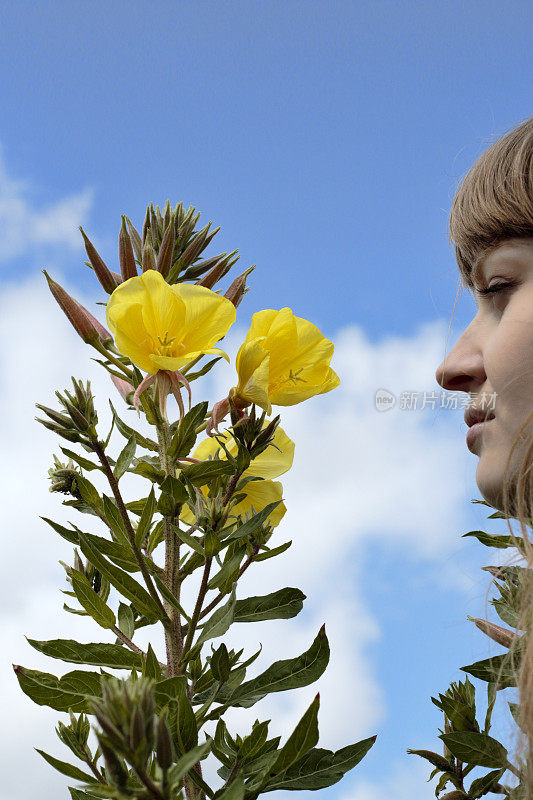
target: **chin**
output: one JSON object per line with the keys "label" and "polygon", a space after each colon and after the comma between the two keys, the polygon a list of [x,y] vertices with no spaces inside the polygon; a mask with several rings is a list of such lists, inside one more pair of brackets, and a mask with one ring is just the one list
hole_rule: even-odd
{"label": "chin", "polygon": [[[480,492],[486,502],[495,509],[505,513],[504,502],[504,472],[499,465],[498,469],[489,469],[483,464],[483,460],[480,459],[476,473],[476,482]],[[507,487],[508,497],[508,507],[507,512],[511,517],[515,517],[517,513],[517,505],[516,496],[517,478],[514,474],[510,479]],[[527,497],[526,495],[525,516],[529,515],[527,507]]]}

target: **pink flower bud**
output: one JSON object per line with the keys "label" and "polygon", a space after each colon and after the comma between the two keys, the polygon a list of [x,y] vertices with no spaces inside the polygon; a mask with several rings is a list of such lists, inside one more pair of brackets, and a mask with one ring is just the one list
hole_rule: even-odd
{"label": "pink flower bud", "polygon": [[133,403],[131,397],[128,401],[128,396],[135,391],[133,386],[128,382],[118,377],[111,373],[110,376],[112,381],[117,389],[125,402]]}
{"label": "pink flower bud", "polygon": [[232,302],[237,309],[244,295],[249,290],[246,287],[246,281],[247,277],[253,270],[256,266],[252,266],[247,270],[235,279],[226,292],[224,296]]}
{"label": "pink flower bud", "polygon": [[[76,301],[56,282],[49,277],[45,270],[43,270],[51,292],[57,302],[68,318],[74,328],[84,342],[94,344],[101,339],[100,332],[81,305]],[[109,333],[101,326],[100,327],[107,334]]]}

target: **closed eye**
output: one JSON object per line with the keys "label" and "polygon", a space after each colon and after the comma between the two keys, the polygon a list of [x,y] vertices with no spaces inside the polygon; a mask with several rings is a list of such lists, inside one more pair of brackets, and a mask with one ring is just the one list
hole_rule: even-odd
{"label": "closed eye", "polygon": [[515,284],[517,283],[508,282],[504,283],[496,284],[490,287],[483,289],[477,289],[477,295],[484,296],[493,294],[513,288],[517,285]]}

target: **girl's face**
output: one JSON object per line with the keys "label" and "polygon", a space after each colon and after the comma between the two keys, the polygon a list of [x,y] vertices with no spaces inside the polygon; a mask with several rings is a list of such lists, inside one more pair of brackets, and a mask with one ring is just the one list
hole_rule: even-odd
{"label": "girl's face", "polygon": [[[479,458],[476,473],[476,483],[485,500],[494,507],[503,511],[503,479],[508,456],[517,433],[525,419],[533,409],[533,239],[513,238],[505,241],[484,255],[474,271],[473,280],[477,313],[449,354],[436,371],[436,380],[445,390],[468,392],[472,397],[470,408],[483,409],[493,418],[483,424],[470,448]],[[530,440],[533,425],[531,421],[521,436],[510,463],[510,475],[515,477],[522,462],[525,444]],[[484,295],[483,290],[497,288],[497,292]]]}

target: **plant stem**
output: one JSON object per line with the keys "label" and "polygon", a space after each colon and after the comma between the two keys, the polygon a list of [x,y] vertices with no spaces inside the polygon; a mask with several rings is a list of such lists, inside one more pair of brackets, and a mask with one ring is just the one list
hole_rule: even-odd
{"label": "plant stem", "polygon": [[102,775],[97,768],[93,760],[89,755],[84,745],[80,745],[85,755],[85,761],[97,779],[101,783],[106,783]]}
{"label": "plant stem", "polygon": [[141,553],[135,542],[135,534],[116,479],[101,444],[98,441],[93,443],[93,447],[103,467],[123,521],[135,557],[149,592],[163,613],[163,623],[166,627],[171,622],[156,590]]}
{"label": "plant stem", "polygon": [[158,800],[167,800],[163,794],[157,786],[146,773],[145,771],[134,766],[134,769],[138,776],[141,781],[145,786],[153,795]]}
{"label": "plant stem", "polygon": [[[179,569],[180,549],[179,528],[173,521],[173,517],[163,516],[163,523],[165,546],[165,564],[163,580],[169,590],[179,603],[180,599],[180,590]],[[170,619],[170,624],[165,633],[168,673],[169,677],[181,674],[179,664],[183,648],[183,642],[180,612],[165,600],[166,612]],[[158,442],[161,467],[167,476],[175,477],[175,469],[172,458],[167,455],[171,436],[168,421],[163,418],[162,422],[157,425]]]}
{"label": "plant stem", "polygon": [[[199,621],[207,614],[215,608],[218,604],[226,595],[220,593],[200,612]],[[259,552],[260,546],[256,545],[251,555],[249,556],[240,569],[236,580],[238,580],[244,572],[251,564],[255,555]],[[181,627],[184,634],[188,631],[188,625]]]}
{"label": "plant stem", "polygon": [[[116,635],[131,651],[136,653],[140,655],[144,658],[146,658],[145,652],[135,644],[115,625],[110,628]],[[167,665],[159,662],[160,667],[165,671]]]}

